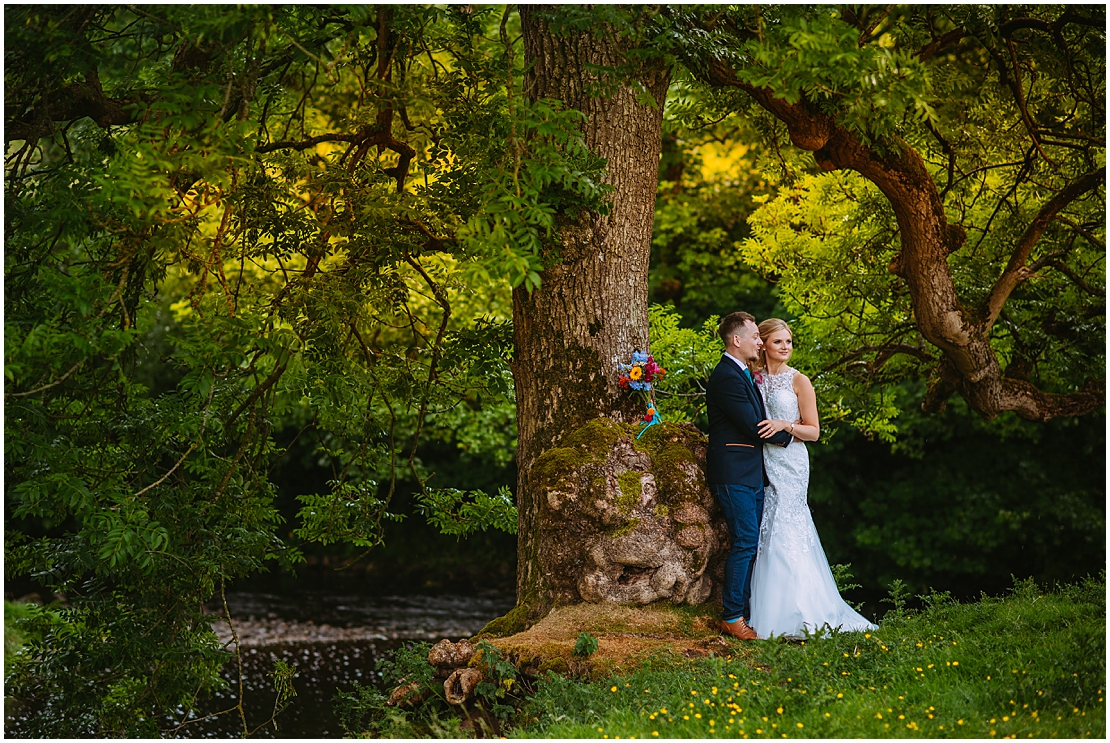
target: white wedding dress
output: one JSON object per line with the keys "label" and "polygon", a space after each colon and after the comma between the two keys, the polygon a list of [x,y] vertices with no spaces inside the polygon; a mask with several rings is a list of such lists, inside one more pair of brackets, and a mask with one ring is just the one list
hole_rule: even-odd
{"label": "white wedding dress", "polygon": [[[770,484],[766,487],[764,507],[752,580],[750,625],[761,638],[776,636],[801,637],[805,628],[812,633],[826,627],[849,631],[877,629],[874,625],[846,604],[839,593],[818,536],[807,502],[809,459],[805,443],[795,440],[785,448],[772,445],[763,447],[765,466]],[[761,389],[769,418],[790,421],[800,420],[798,398],[793,389],[794,369],[787,367],[775,376],[763,371]]]}

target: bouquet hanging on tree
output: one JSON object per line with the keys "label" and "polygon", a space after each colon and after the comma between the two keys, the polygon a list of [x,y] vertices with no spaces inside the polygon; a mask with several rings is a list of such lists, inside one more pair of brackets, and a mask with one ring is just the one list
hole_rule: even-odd
{"label": "bouquet hanging on tree", "polygon": [[666,374],[666,370],[656,364],[652,355],[643,352],[637,349],[633,352],[630,364],[619,364],[620,373],[619,382],[621,387],[638,393],[642,396],[647,407],[647,412],[644,416],[645,423],[637,439],[651,426],[663,422],[655,404],[654,389],[654,382]]}

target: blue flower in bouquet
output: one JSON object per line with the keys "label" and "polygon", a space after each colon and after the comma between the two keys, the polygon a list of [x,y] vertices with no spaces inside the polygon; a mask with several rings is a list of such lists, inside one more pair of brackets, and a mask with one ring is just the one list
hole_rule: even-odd
{"label": "blue flower in bouquet", "polygon": [[631,354],[631,360],[629,364],[618,364],[620,375],[618,381],[621,387],[640,392],[652,392],[654,383],[667,372],[655,362],[653,356],[644,352],[637,350]]}
{"label": "blue flower in bouquet", "polygon": [[653,356],[640,350],[634,350],[629,364],[618,364],[620,374],[618,382],[621,387],[635,391],[642,395],[648,408],[647,414],[643,416],[645,422],[638,438],[646,431],[648,427],[662,423],[662,419],[655,404],[653,383],[666,374],[666,370],[659,366],[654,360]]}

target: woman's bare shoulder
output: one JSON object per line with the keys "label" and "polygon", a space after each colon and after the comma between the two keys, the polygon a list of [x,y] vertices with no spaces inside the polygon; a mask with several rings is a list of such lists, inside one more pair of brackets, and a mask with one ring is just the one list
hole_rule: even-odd
{"label": "woman's bare shoulder", "polygon": [[795,391],[807,390],[812,392],[813,386],[809,378],[804,374],[796,370],[792,380]]}

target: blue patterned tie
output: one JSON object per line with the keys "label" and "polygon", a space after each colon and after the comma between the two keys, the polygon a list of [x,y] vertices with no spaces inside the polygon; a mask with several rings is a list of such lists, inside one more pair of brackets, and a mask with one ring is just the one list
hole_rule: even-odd
{"label": "blue patterned tie", "polygon": [[745,367],[744,368],[743,370],[748,380],[754,384],[754,381],[751,373],[749,368]]}

